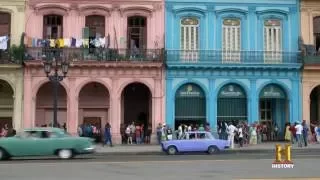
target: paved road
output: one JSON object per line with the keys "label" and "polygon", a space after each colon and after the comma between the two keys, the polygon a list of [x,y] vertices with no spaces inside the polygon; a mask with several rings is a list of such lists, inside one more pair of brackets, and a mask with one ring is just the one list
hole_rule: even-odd
{"label": "paved road", "polygon": [[[85,162],[83,163],[90,162],[131,162],[144,161],[148,162],[161,161],[178,161],[209,160],[255,160],[259,159],[270,160],[274,158],[275,156],[273,152],[254,152],[250,153],[244,152],[222,152],[215,155],[208,155],[204,153],[190,154],[183,154],[179,155],[171,156],[165,154],[155,155],[119,155],[109,154],[111,155],[105,154],[95,154],[78,156],[72,160],[60,160],[55,157],[43,157],[39,158],[35,157],[21,158],[15,158],[10,161],[0,161],[0,164],[7,164],[14,163],[12,164],[27,163],[59,163],[64,162],[68,163],[73,162]],[[312,152],[306,151],[299,152],[292,152],[292,160],[305,159],[320,159],[320,152],[316,151]]]}
{"label": "paved road", "polygon": [[[66,162],[57,160],[39,160],[33,161],[16,160],[0,163],[0,180],[89,180],[114,180],[150,180],[148,179],[157,180],[211,180],[215,179],[220,180],[229,180],[233,179],[238,180],[252,178],[260,179],[275,178],[282,178],[308,180],[308,177],[315,177],[320,176],[319,169],[320,163],[318,155],[304,156],[308,154],[295,155],[295,169],[272,169],[271,166],[273,159],[259,159],[261,155],[254,155],[234,154],[231,158],[230,155],[220,155],[216,156],[202,155],[160,156],[159,155],[141,156],[106,156],[100,157],[96,156],[89,159],[83,157],[79,159]],[[262,156],[267,158],[267,155]]]}

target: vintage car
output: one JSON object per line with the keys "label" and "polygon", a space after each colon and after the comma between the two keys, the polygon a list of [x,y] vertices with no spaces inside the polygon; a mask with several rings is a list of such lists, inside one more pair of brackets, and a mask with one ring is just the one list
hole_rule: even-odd
{"label": "vintage car", "polygon": [[74,137],[67,133],[63,129],[55,128],[31,128],[29,129],[25,129],[19,133],[15,136],[6,138],[0,138],[0,160],[4,160],[9,159],[12,157],[33,156],[45,156],[56,155],[62,159],[69,159],[74,157],[75,155],[93,153],[95,149],[95,147],[93,143],[93,139],[82,137]]}
{"label": "vintage car", "polygon": [[210,154],[218,153],[220,151],[225,149],[229,147],[229,141],[225,140],[215,139],[213,135],[209,132],[195,131],[191,132],[186,132],[183,137],[179,138],[181,139],[164,141],[161,143],[162,149],[163,151],[170,155],[173,155],[179,152],[206,152]]}

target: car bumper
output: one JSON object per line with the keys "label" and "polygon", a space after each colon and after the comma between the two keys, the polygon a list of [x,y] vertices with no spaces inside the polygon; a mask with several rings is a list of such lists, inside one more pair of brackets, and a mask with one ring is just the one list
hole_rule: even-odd
{"label": "car bumper", "polygon": [[82,154],[87,154],[94,153],[96,149],[96,147],[94,146],[89,146],[91,147],[84,148],[81,153]]}

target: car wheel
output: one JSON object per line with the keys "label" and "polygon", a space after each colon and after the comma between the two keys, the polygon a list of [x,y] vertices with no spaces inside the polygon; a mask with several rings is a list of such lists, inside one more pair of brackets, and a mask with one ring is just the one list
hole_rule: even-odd
{"label": "car wheel", "polygon": [[72,150],[68,149],[62,149],[58,151],[58,154],[59,158],[64,159],[69,159],[73,157],[73,153]]}
{"label": "car wheel", "polygon": [[169,155],[175,155],[177,152],[177,150],[175,146],[169,146],[167,152]]}
{"label": "car wheel", "polygon": [[208,149],[208,153],[211,154],[215,154],[219,152],[219,148],[216,146],[209,146]]}

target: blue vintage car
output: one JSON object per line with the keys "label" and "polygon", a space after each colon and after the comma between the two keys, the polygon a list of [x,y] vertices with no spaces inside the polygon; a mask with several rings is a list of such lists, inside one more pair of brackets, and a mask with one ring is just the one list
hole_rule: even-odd
{"label": "blue vintage car", "polygon": [[173,155],[179,152],[206,152],[210,154],[213,154],[218,152],[227,148],[229,148],[229,141],[225,140],[215,139],[211,133],[209,132],[194,131],[192,132],[186,132],[180,139],[174,140],[163,141],[161,144],[162,148],[163,151],[170,155]]}

